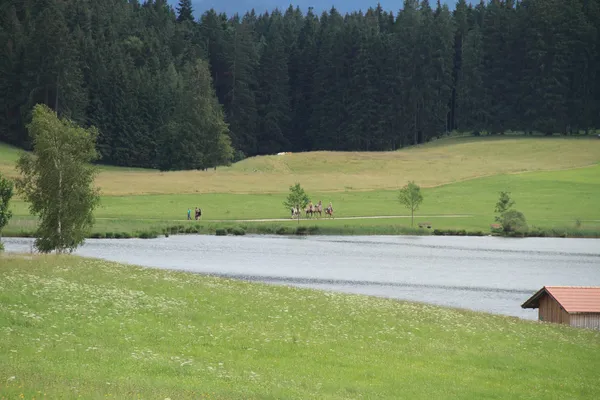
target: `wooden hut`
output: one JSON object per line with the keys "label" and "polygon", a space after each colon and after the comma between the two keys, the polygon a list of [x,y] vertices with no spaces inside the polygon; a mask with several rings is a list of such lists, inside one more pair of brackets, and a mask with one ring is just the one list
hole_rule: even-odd
{"label": "wooden hut", "polygon": [[555,286],[545,286],[522,304],[521,308],[539,308],[539,320],[549,322],[566,324],[577,327],[596,329],[600,330],[600,287]]}

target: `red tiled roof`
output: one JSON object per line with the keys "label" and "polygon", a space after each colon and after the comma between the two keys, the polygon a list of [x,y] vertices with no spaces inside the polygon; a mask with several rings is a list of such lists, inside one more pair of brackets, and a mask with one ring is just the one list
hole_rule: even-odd
{"label": "red tiled roof", "polygon": [[545,286],[524,303],[522,304],[522,308],[539,308],[539,300],[543,294],[547,294],[554,298],[568,313],[600,313],[600,287],[554,286]]}

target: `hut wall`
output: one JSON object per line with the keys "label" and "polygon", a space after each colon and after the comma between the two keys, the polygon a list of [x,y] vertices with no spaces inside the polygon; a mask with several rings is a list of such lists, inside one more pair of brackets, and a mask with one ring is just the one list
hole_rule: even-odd
{"label": "hut wall", "polygon": [[548,295],[545,295],[540,298],[539,307],[539,320],[541,321],[557,323],[566,324],[570,324],[570,315],[562,308],[558,302]]}
{"label": "hut wall", "polygon": [[570,314],[570,325],[574,327],[588,328],[600,330],[600,313],[587,313],[583,314]]}

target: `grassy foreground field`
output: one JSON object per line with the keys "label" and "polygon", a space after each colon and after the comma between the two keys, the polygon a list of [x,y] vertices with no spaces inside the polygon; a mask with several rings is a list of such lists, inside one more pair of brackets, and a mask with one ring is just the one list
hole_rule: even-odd
{"label": "grassy foreground field", "polygon": [[[322,232],[381,233],[398,233],[409,225],[407,218],[388,218],[343,220],[348,217],[383,216],[406,217],[409,212],[396,201],[397,189],[413,178],[424,188],[425,200],[417,214],[417,221],[433,222],[434,228],[488,231],[494,217],[493,210],[499,191],[509,190],[516,201],[516,208],[525,213],[531,225],[541,228],[600,233],[600,210],[596,200],[600,197],[600,140],[593,138],[543,138],[509,137],[505,138],[464,138],[440,140],[429,144],[396,152],[378,153],[346,153],[320,152],[279,156],[255,157],[215,171],[160,172],[103,167],[98,180],[103,196],[101,206],[96,212],[97,222],[95,232],[125,232],[129,234],[144,230],[161,230],[170,225],[185,223],[187,208],[203,208],[203,221],[199,231],[209,232],[223,226],[243,223],[251,230],[268,224],[275,229],[279,226],[293,226],[294,221],[238,221],[264,219],[288,219],[289,215],[282,205],[289,186],[297,181],[304,186],[313,200],[333,203],[338,220],[311,221],[310,225],[318,226]],[[33,231],[36,222],[30,217],[25,203],[16,198],[13,202],[14,217],[5,231],[5,235],[17,235]],[[0,169],[10,174],[17,154],[15,150],[5,146],[0,148]]]}
{"label": "grassy foreground field", "polygon": [[600,388],[600,332],[386,299],[241,282],[180,272],[141,268],[70,256],[0,256],[0,399],[32,398],[225,399],[389,398],[440,399],[508,398],[513,399],[595,399]]}

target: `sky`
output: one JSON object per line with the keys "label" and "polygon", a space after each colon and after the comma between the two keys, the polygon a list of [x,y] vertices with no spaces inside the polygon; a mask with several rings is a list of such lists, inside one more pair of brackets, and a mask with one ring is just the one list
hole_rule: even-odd
{"label": "sky", "polygon": [[[362,9],[364,11],[370,7],[375,7],[377,4],[377,0],[297,0],[292,1],[288,0],[192,0],[195,15],[199,16],[205,11],[212,8],[219,12],[224,12],[228,15],[232,15],[236,12],[242,14],[254,8],[257,13],[262,13],[265,11],[271,11],[276,8],[283,10],[287,9],[291,3],[294,7],[299,6],[304,13],[312,6],[317,14],[330,9],[333,5],[342,14]],[[378,0],[384,9],[396,13],[402,6],[403,0]],[[448,4],[452,10],[457,0],[442,0],[442,3]],[[177,6],[178,0],[168,0],[173,6]],[[430,0],[431,7],[435,7],[437,0]],[[474,3],[474,0],[469,0]]]}

